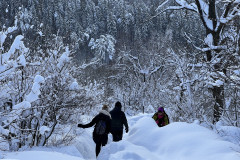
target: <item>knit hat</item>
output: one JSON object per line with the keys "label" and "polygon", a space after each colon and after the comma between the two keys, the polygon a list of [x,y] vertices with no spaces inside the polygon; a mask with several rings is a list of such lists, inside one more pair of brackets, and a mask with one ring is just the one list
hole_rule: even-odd
{"label": "knit hat", "polygon": [[159,107],[158,110],[158,112],[164,112],[164,108],[163,107]]}
{"label": "knit hat", "polygon": [[122,108],[122,106],[120,102],[118,101],[115,103],[115,107]]}
{"label": "knit hat", "polygon": [[110,111],[109,110],[109,108],[105,103],[102,108],[102,110]]}

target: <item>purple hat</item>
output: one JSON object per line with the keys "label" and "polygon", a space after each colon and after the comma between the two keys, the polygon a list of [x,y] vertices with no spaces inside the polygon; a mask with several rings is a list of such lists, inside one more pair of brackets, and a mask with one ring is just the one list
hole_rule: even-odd
{"label": "purple hat", "polygon": [[163,107],[159,107],[158,110],[158,112],[164,112],[164,108]]}

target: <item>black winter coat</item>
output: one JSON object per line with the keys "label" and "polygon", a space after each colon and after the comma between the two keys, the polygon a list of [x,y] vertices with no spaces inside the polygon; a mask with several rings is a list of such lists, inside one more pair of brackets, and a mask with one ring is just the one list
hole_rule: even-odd
{"label": "black winter coat", "polygon": [[[94,117],[90,123],[80,126],[83,128],[88,128],[93,126],[94,125],[95,125],[94,128],[93,135],[93,139],[95,143],[102,143],[104,145],[106,144],[108,139],[108,135],[111,129],[111,119],[110,114],[106,111],[101,110],[99,114]],[[96,124],[101,120],[107,121],[106,122],[106,130],[105,134],[101,135],[99,135],[96,133]],[[109,115],[106,114],[108,113]]]}
{"label": "black winter coat", "polygon": [[123,124],[127,130],[128,129],[128,125],[126,117],[124,112],[120,110],[122,109],[120,107],[116,107],[111,111],[110,112],[112,118],[111,125],[111,131],[116,131],[123,130]]}

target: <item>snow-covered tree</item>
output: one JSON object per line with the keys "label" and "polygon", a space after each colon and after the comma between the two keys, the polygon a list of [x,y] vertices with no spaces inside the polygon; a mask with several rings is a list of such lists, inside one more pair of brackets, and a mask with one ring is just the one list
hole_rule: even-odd
{"label": "snow-covered tree", "polygon": [[[0,109],[1,119],[1,125],[0,134],[8,144],[8,149],[13,150],[17,150],[23,146],[40,146],[45,145],[48,139],[52,134],[57,124],[65,122],[74,113],[70,111],[82,104],[80,102],[84,96],[81,97],[80,91],[80,87],[74,77],[74,67],[72,67],[71,58],[71,53],[68,47],[64,46],[60,37],[56,36],[52,42],[52,47],[45,52],[41,50],[33,57],[24,58],[29,51],[24,45],[22,40],[24,37],[20,35],[16,36],[9,50],[5,51],[4,48],[4,41],[9,33],[18,27],[13,27],[1,32],[1,63],[0,67],[1,71],[0,78],[1,76],[1,99],[6,101]],[[12,101],[8,101],[8,99],[12,99]],[[38,61],[33,63],[33,60]],[[39,58],[38,55],[42,55]]]}
{"label": "snow-covered tree", "polygon": [[[18,29],[17,24],[17,19],[14,27],[5,28],[4,30],[0,32],[1,50],[0,48],[1,53],[0,76],[1,87],[0,88],[2,91],[0,96],[3,102],[4,100],[6,103],[3,104],[0,114],[1,114],[1,124],[4,132],[0,133],[7,141],[8,138],[10,149],[14,143],[17,142],[17,138],[15,138],[17,133],[15,131],[19,128],[21,128],[21,124],[17,125],[15,120],[22,114],[25,109],[31,107],[30,103],[25,101],[25,97],[29,87],[31,87],[31,85],[27,83],[32,81],[26,77],[25,73],[29,65],[31,65],[26,59],[29,50],[25,46],[23,42],[23,35],[17,35],[8,51],[7,49],[6,51],[4,43],[7,37],[11,35],[11,31],[12,32]],[[7,104],[10,108],[6,106]],[[6,101],[9,99],[7,103]]]}
{"label": "snow-covered tree", "polygon": [[101,35],[99,39],[94,40],[93,38],[90,40],[89,45],[90,46],[92,50],[94,50],[95,55],[95,59],[100,60],[101,60],[102,63],[109,63],[110,60],[112,60],[115,53],[115,45],[116,41],[114,37],[110,35],[106,34],[107,35]]}
{"label": "snow-covered tree", "polygon": [[203,26],[204,26],[206,32],[206,36],[204,40],[205,44],[204,43],[205,47],[198,47],[196,48],[206,53],[206,61],[210,66],[211,69],[208,71],[212,72],[210,81],[212,81],[211,85],[212,95],[214,99],[214,107],[213,105],[214,115],[213,113],[214,118],[213,123],[219,121],[221,115],[224,108],[224,81],[219,75],[226,75],[226,69],[224,65],[222,65],[224,62],[224,54],[223,50],[227,49],[227,46],[223,44],[224,40],[223,34],[226,30],[225,29],[233,19],[239,15],[240,11],[240,5],[238,0],[222,1],[222,2],[214,0],[197,0],[193,1],[179,0],[174,0],[176,4],[175,6],[165,7],[165,6],[169,0],[167,0],[160,5],[158,9],[164,8],[166,10],[176,10],[185,9],[193,12],[198,14]]}
{"label": "snow-covered tree", "polygon": [[[68,47],[64,46],[60,37],[56,36],[55,37],[52,42],[52,47],[47,50],[47,53],[41,53],[45,54],[44,58],[40,61],[41,65],[38,72],[44,77],[44,85],[41,87],[39,96],[33,103],[33,112],[36,113],[32,115],[29,122],[27,122],[31,124],[31,135],[33,136],[28,139],[31,143],[28,145],[32,146],[34,145],[41,146],[45,145],[52,134],[57,124],[62,123],[66,123],[69,117],[73,114],[72,109],[78,107],[79,101],[81,101],[79,95],[80,87],[74,77],[74,68],[71,63],[71,53]],[[28,128],[29,124],[24,127]]]}

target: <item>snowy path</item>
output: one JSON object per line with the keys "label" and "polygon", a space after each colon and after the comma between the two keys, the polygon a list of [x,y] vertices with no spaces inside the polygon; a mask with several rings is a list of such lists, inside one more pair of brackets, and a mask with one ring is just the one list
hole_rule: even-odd
{"label": "snowy path", "polygon": [[[154,121],[150,117],[150,115],[140,115],[128,119],[129,121],[130,131],[128,134],[124,134],[123,140],[119,142],[112,142],[110,136],[109,144],[103,148],[97,160],[162,160],[166,159],[171,160],[223,160],[240,160],[240,147],[226,141],[224,141],[212,131],[200,126],[196,124],[191,124],[180,122],[171,124],[162,128],[157,127]],[[95,145],[91,138],[91,134],[92,129],[86,129],[78,140],[76,147],[73,146],[68,148],[52,151],[53,150],[43,151],[29,151],[13,153],[7,153],[5,158],[19,160],[54,160],[94,160],[95,155],[94,150]]]}
{"label": "snowy path", "polygon": [[191,124],[180,122],[171,124],[167,126],[162,128],[158,128],[153,120],[148,116],[137,116],[130,119],[131,126],[129,134],[125,136],[123,141],[116,143],[112,143],[105,147],[100,154],[98,160],[120,160],[165,160],[165,159],[172,160],[204,160],[240,160],[240,148],[232,143],[221,140],[221,138],[212,131],[206,128],[200,126],[196,124]]}

